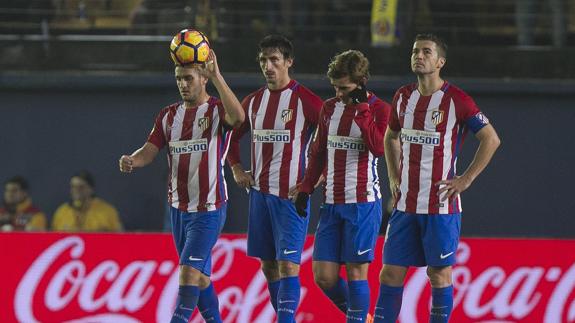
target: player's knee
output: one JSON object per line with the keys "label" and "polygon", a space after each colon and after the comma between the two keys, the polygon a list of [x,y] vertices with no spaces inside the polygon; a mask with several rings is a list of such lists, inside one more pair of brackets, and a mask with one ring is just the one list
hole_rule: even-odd
{"label": "player's knee", "polygon": [[288,261],[279,261],[279,269],[280,277],[282,278],[287,277],[298,276],[300,267],[298,264]]}
{"label": "player's knee", "polygon": [[349,263],[347,264],[346,265],[346,271],[348,279],[349,280],[366,280],[367,278],[368,269],[369,263]]}
{"label": "player's knee", "polygon": [[428,266],[427,270],[427,274],[429,278],[431,286],[435,288],[441,288],[449,286],[452,284],[452,273],[451,266],[438,267],[434,267]]}
{"label": "player's knee", "polygon": [[190,266],[182,265],[180,267],[179,281],[180,285],[190,285],[199,286],[201,282],[201,278],[203,274],[197,269]]}
{"label": "player's knee", "polygon": [[324,290],[329,289],[330,289],[336,285],[338,281],[339,277],[338,275],[334,275],[330,272],[324,271],[318,268],[314,268],[313,272],[314,278],[314,280],[318,287],[319,287]]}
{"label": "player's knee", "polygon": [[204,289],[208,287],[211,283],[210,277],[203,274],[200,275],[199,287],[200,289]]}
{"label": "player's knee", "polygon": [[381,284],[384,284],[390,286],[402,286],[406,275],[407,270],[402,268],[403,267],[388,265],[383,265],[382,270],[381,268],[379,279]]}
{"label": "player's knee", "polygon": [[279,269],[277,261],[273,260],[269,261],[267,260],[262,260],[261,263],[261,268],[263,273],[266,278],[267,281],[276,281],[280,279],[280,276]]}

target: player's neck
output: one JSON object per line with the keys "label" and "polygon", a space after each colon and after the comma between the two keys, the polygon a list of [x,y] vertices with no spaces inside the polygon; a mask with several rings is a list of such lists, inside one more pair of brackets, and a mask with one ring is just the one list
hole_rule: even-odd
{"label": "player's neck", "polygon": [[418,75],[418,90],[422,96],[427,96],[431,95],[442,88],[444,81],[438,74],[428,74],[426,75]]}
{"label": "player's neck", "polygon": [[198,106],[203,104],[208,101],[210,96],[206,93],[202,94],[199,99],[192,101],[184,101],[184,108],[187,109],[198,107]]}
{"label": "player's neck", "polygon": [[279,80],[277,81],[279,82],[272,83],[268,83],[268,89],[273,91],[275,90],[279,90],[285,88],[291,81],[291,79],[288,75],[285,79]]}

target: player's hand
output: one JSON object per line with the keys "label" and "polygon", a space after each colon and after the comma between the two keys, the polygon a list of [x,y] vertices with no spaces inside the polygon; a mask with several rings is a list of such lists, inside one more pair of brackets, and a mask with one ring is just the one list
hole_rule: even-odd
{"label": "player's hand", "polygon": [[251,171],[245,171],[240,167],[232,167],[232,171],[234,179],[238,185],[242,188],[246,189],[250,189],[255,183],[254,179],[251,173]]}
{"label": "player's hand", "polygon": [[304,192],[298,192],[294,202],[296,210],[299,216],[303,217],[307,217],[307,207],[309,199],[309,194]]}
{"label": "player's hand", "polygon": [[134,163],[133,157],[127,155],[123,155],[119,160],[119,167],[121,172],[127,173],[131,173],[133,170],[133,161]]}
{"label": "player's hand", "polygon": [[207,73],[208,78],[211,79],[215,77],[220,73],[216,55],[214,51],[210,49],[210,54],[209,52],[208,58],[205,63],[205,69]]}
{"label": "player's hand", "polygon": [[464,191],[471,185],[471,181],[467,177],[463,176],[456,176],[452,179],[439,181],[434,184],[436,186],[443,186],[438,190],[437,194],[440,195],[446,192],[445,196],[441,200],[442,202],[447,200],[447,199],[451,200],[455,198]]}
{"label": "player's hand", "polygon": [[353,104],[357,104],[365,102],[367,102],[367,91],[365,85],[359,84],[355,89],[350,92],[349,92],[348,96]]}
{"label": "player's hand", "polygon": [[288,192],[288,198],[293,199],[291,200],[295,203],[296,198],[299,192],[300,186],[301,188],[301,183],[297,183],[297,184],[290,188]]}

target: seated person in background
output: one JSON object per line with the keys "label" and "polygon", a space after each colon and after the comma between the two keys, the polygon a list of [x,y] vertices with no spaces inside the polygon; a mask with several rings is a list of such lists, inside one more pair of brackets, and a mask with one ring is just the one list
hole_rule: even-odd
{"label": "seated person in background", "polygon": [[105,201],[95,196],[94,189],[94,181],[92,175],[86,171],[82,171],[72,176],[70,183],[70,189],[71,201],[63,204],[56,210],[52,220],[52,230],[59,231],[122,231],[122,227],[117,210],[111,205]]}
{"label": "seated person in background", "polygon": [[4,192],[3,207],[0,208],[0,231],[32,231],[45,230],[47,223],[45,214],[38,208],[32,204],[32,200],[28,195],[28,183],[22,176],[15,176],[6,181],[4,188]]}

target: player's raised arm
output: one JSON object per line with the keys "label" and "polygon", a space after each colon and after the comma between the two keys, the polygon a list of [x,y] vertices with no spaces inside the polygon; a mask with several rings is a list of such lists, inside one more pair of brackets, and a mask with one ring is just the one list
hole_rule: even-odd
{"label": "player's raised arm", "polygon": [[225,110],[225,123],[232,127],[235,128],[242,124],[244,120],[244,112],[239,101],[233,92],[229,87],[220,72],[216,56],[213,50],[211,50],[207,60],[205,68],[207,76],[212,82],[216,88],[219,94]]}

